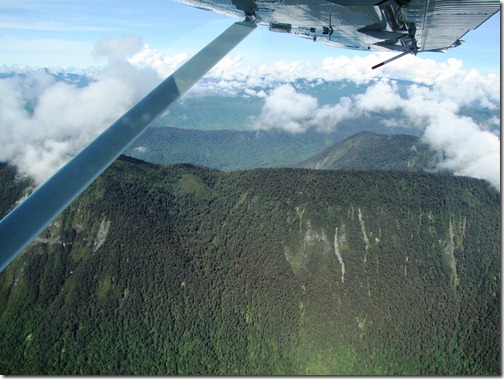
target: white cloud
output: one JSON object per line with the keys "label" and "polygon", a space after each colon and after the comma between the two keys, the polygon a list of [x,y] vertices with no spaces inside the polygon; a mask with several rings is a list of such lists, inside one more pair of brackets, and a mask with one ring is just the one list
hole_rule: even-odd
{"label": "white cloud", "polygon": [[[128,55],[134,53],[140,46],[138,39],[126,38],[100,42],[97,46],[97,51],[108,58],[109,62],[96,81],[83,88],[62,82],[56,82],[53,76],[44,71],[30,72],[25,75],[0,80],[0,160],[8,160],[17,165],[20,171],[33,177],[39,184],[43,182],[75,154],[126,111],[160,80],[152,70],[137,70],[126,59]],[[33,104],[33,110],[27,109],[29,103]]]}
{"label": "white cloud", "polygon": [[382,76],[383,72],[379,72],[371,70],[371,67],[382,60],[377,54],[371,54],[364,57],[355,56],[351,58],[346,56],[330,57],[326,57],[322,62],[322,66],[319,75],[325,80],[335,81],[348,80],[358,83],[366,83],[378,76]]}
{"label": "white cloud", "polygon": [[355,96],[356,107],[364,111],[373,112],[383,111],[385,112],[394,110],[403,106],[403,99],[399,96],[397,87],[394,82],[392,82],[386,79],[381,79],[376,83],[367,88],[366,92],[364,94]]}
{"label": "white cloud", "polygon": [[238,81],[242,82],[246,80],[250,71],[250,67],[246,66],[243,61],[242,57],[239,55],[233,56],[230,55],[226,56],[208,73],[208,77],[226,81]]}
{"label": "white cloud", "polygon": [[272,91],[272,93],[266,98],[264,106],[254,125],[255,130],[266,129],[280,129],[295,133],[304,132],[310,125],[309,123],[311,116],[317,107],[317,99],[311,96],[297,93],[295,89],[290,85],[282,85]]}
{"label": "white cloud", "polygon": [[250,96],[252,97],[257,96],[257,92],[256,91],[252,89],[246,88],[244,91],[246,95]]}
{"label": "white cloud", "polygon": [[[459,115],[460,106],[457,101],[463,105],[467,103],[466,98],[457,96],[448,96],[436,86],[411,85],[403,98],[395,82],[385,78],[375,82],[368,87],[365,93],[341,98],[337,104],[318,107],[316,98],[297,92],[291,85],[281,85],[270,93],[255,125],[255,129],[270,129],[275,128],[297,133],[306,131],[309,127],[314,127],[321,131],[331,131],[342,121],[363,116],[367,112],[380,112],[385,115],[390,111],[400,110],[405,118],[402,122],[414,125],[424,131],[423,138],[433,149],[444,153],[445,158],[439,166],[453,171],[457,175],[464,175],[488,180],[496,189],[500,188],[500,141],[498,136],[486,130],[486,126],[477,124],[470,118]],[[388,121],[393,126],[397,124],[397,119]],[[493,98],[490,104],[495,104]]]}
{"label": "white cloud", "polygon": [[341,121],[353,118],[358,117],[360,113],[354,106],[351,99],[343,96],[337,104],[318,107],[318,103],[315,97],[297,92],[295,88],[289,84],[285,84],[278,87],[273,90],[270,95],[266,97],[264,105],[258,118],[255,120],[253,128],[256,130],[267,129],[277,129],[295,133],[305,132],[308,128],[315,127],[320,131],[325,132],[333,130]]}
{"label": "white cloud", "polygon": [[431,145],[434,149],[445,152],[446,158],[441,164],[441,167],[448,168],[458,175],[463,175],[487,180],[498,189],[500,185],[500,142],[498,137],[491,133],[483,130],[469,118],[457,116],[456,114],[446,111],[433,116],[429,125],[426,129],[423,139]]}
{"label": "white cloud", "polygon": [[166,55],[162,52],[156,49],[151,48],[149,45],[145,44],[141,50],[127,60],[134,66],[143,69],[150,68],[156,71],[159,76],[163,78],[167,77],[185,62],[190,56],[186,53],[178,53],[173,56]]}
{"label": "white cloud", "polygon": [[97,42],[95,46],[95,50],[98,55],[107,57],[109,60],[109,62],[122,61],[126,60],[127,57],[131,56],[136,53],[141,49],[142,45],[142,39],[137,36],[125,36],[121,38],[103,39]]}
{"label": "white cloud", "polygon": [[[500,160],[499,137],[487,130],[501,121],[493,118],[487,125],[479,125],[459,114],[461,107],[474,105],[492,110],[500,109],[500,77],[491,74],[486,76],[474,70],[465,71],[461,61],[451,58],[442,63],[419,56],[409,55],[376,70],[371,70],[372,66],[389,58],[391,54],[370,54],[364,57],[328,57],[319,62],[283,61],[251,67],[240,55],[228,55],[200,82],[188,93],[194,95],[216,94],[232,96],[245,95],[265,98],[265,105],[253,124],[256,129],[268,129],[277,128],[296,133],[305,132],[309,127],[328,132],[345,120],[365,116],[366,112],[394,113],[393,118],[385,118],[383,125],[395,126],[405,122],[424,131],[424,139],[435,149],[443,152],[447,159],[441,165],[459,174],[486,179],[498,188],[500,181]],[[95,50],[108,59],[109,64],[88,87],[82,88],[59,82],[45,72],[29,72],[27,76],[0,80],[0,159],[14,159],[21,169],[41,181],[119,116],[158,82],[160,77],[166,77],[190,57],[184,53],[169,55],[145,45],[136,36],[99,42]],[[307,79],[313,87],[328,81],[341,81],[368,85],[363,94],[340,98],[335,104],[319,106],[316,98],[306,94],[294,83],[300,79]],[[398,79],[416,83],[401,93],[398,87]],[[24,108],[27,100],[35,105],[32,115]]]}
{"label": "white cloud", "polygon": [[261,91],[257,92],[256,96],[262,98],[268,97],[267,96],[267,95],[264,90],[259,90]]}
{"label": "white cloud", "polygon": [[359,109],[354,108],[351,98],[343,97],[336,105],[327,105],[320,108],[316,109],[309,124],[316,127],[320,131],[326,132],[332,130],[337,127],[339,123],[345,120],[356,118],[362,114]]}

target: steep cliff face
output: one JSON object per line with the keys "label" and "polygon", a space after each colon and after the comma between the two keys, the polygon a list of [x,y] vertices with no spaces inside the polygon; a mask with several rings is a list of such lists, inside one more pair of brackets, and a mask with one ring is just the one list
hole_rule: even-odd
{"label": "steep cliff face", "polygon": [[500,370],[500,196],[482,181],[465,178],[388,172],[337,172],[290,169],[273,169],[226,173],[188,165],[161,167],[123,158],[116,162],[15,261],[0,276],[0,366],[3,373],[22,374],[459,374],[498,374]]}

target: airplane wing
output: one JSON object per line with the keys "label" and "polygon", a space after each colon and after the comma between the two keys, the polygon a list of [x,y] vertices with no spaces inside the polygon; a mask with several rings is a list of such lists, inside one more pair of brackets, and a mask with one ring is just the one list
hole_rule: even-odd
{"label": "airplane wing", "polygon": [[182,3],[224,14],[242,18],[244,13],[259,24],[268,26],[271,31],[289,33],[338,47],[367,51],[393,51],[415,53],[425,51],[442,51],[460,45],[460,38],[483,23],[500,9],[500,2],[496,0],[313,0],[177,0]]}

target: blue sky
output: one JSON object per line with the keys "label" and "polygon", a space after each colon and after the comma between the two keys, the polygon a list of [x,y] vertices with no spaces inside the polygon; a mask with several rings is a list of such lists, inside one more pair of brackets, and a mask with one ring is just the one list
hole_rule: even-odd
{"label": "blue sky", "polygon": [[[140,36],[149,46],[169,55],[184,52],[193,54],[236,20],[225,16],[197,9],[169,0],[145,0],[141,2],[128,0],[75,1],[47,0],[32,1],[18,0],[0,0],[0,45],[2,49],[0,65],[24,64],[35,67],[72,67],[83,68],[95,65],[103,65],[104,61],[97,58],[93,53],[96,42],[101,39],[129,35]],[[329,56],[351,56],[367,54],[349,50],[335,48],[288,35],[272,33],[265,28],[259,28],[233,52],[252,64],[271,63],[276,61],[308,60],[317,61]],[[467,34],[463,45],[444,54],[421,54],[440,62],[453,58],[462,60],[466,69],[475,68],[484,73],[500,73],[500,12],[478,29]]]}

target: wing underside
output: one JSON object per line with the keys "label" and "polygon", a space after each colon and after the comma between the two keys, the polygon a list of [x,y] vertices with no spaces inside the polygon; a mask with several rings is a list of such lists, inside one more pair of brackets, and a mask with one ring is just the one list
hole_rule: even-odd
{"label": "wing underside", "polygon": [[457,43],[460,38],[468,32],[475,29],[500,9],[500,2],[492,1],[458,0],[430,0],[432,1],[413,2],[407,11],[409,19],[417,24],[417,39],[421,51],[429,51],[442,50],[448,48]]}
{"label": "wing underside", "polygon": [[333,46],[368,51],[397,51],[401,52],[442,51],[460,44],[460,38],[469,31],[476,28],[500,9],[500,2],[495,0],[353,0],[187,0],[180,0],[180,2],[200,8],[241,18],[245,15],[253,16],[258,23],[268,26],[271,31],[284,32],[326,43]]}

